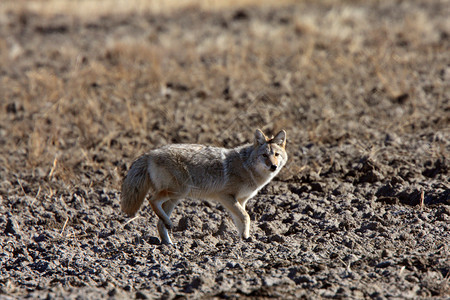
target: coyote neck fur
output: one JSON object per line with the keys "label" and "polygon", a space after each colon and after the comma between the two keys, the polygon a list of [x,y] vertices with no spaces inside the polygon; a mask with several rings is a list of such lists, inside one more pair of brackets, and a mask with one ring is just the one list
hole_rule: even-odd
{"label": "coyote neck fur", "polygon": [[262,184],[261,183],[265,181],[254,169],[253,167],[255,158],[253,154],[255,150],[253,145],[252,144],[248,144],[237,148],[236,151],[238,152],[240,160],[241,160],[243,168],[247,171],[250,176],[255,187],[257,187]]}

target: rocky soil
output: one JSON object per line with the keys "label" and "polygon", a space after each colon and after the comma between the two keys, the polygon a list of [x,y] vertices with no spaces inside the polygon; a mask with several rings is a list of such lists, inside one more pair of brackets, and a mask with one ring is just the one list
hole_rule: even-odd
{"label": "rocky soil", "polygon": [[[450,125],[450,29],[448,1],[303,1],[296,3],[211,7],[188,6],[156,12],[92,13],[87,16],[71,11],[34,10],[24,2],[0,8],[0,233],[0,298],[69,299],[281,298],[409,299],[450,297],[450,200],[449,177]],[[230,147],[250,142],[257,127],[270,134],[283,128],[287,131],[289,162],[279,176],[246,205],[252,220],[250,241],[241,242],[229,215],[220,205],[186,198],[172,214],[174,246],[161,245],[156,230],[157,218],[147,204],[133,220],[119,211],[120,183],[134,158],[150,149],[170,143],[201,143]]]}

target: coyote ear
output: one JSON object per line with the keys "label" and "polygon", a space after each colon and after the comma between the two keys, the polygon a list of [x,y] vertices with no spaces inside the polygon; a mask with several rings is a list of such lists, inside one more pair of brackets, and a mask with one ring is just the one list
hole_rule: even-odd
{"label": "coyote ear", "polygon": [[260,129],[257,129],[255,132],[255,144],[260,145],[261,145],[267,142],[268,139],[267,138],[264,134]]}
{"label": "coyote ear", "polygon": [[284,148],[285,148],[286,144],[286,132],[283,130],[281,130],[271,141],[271,142],[276,144]]}

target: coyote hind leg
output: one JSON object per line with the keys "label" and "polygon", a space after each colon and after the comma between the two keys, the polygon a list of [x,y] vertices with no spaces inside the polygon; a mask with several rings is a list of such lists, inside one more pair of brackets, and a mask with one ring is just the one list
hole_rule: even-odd
{"label": "coyote hind leg", "polygon": [[[168,230],[163,221],[160,219],[157,226],[161,241],[162,244],[172,244],[171,238],[170,238]],[[179,200],[177,199],[171,199],[163,203],[162,208],[169,218],[171,214],[176,205],[178,204]]]}
{"label": "coyote hind leg", "polygon": [[150,198],[149,202],[153,210],[159,218],[162,221],[166,228],[170,229],[174,226],[173,225],[169,217],[165,211],[162,207],[164,203],[165,203],[171,199],[170,194],[168,191],[165,190],[158,193]]}

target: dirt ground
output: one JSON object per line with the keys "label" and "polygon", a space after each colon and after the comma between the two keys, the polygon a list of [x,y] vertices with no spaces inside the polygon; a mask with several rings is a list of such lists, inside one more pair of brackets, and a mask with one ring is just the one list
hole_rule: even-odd
{"label": "dirt ground", "polygon": [[[0,250],[0,298],[68,299],[281,298],[409,299],[450,297],[450,209],[449,174],[450,129],[450,8],[449,1],[305,1],[259,4],[207,6],[188,5],[163,10],[103,9],[101,0],[88,12],[69,7],[47,10],[43,0],[39,9],[25,1],[5,2],[0,11]],[[170,143],[202,143],[230,148],[251,141],[256,127],[272,134],[281,129],[287,130],[289,161],[278,177],[246,205],[252,221],[250,242],[241,241],[229,215],[217,204],[187,199],[174,210],[173,246],[160,245],[156,228],[157,218],[147,204],[133,220],[119,211],[120,183],[134,158],[150,149]]]}

